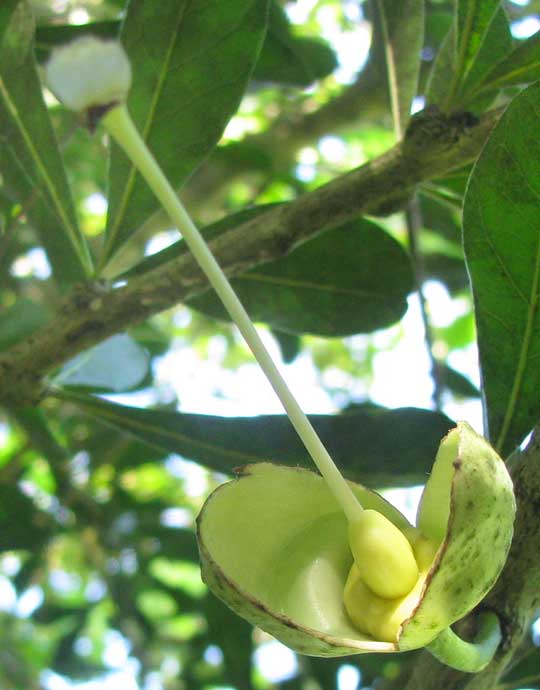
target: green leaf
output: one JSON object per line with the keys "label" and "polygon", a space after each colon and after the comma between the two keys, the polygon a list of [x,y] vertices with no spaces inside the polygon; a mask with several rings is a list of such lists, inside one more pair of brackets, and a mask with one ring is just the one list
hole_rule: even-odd
{"label": "green leaf", "polygon": [[[253,320],[267,323],[279,330],[290,333],[311,333],[330,337],[372,331],[400,320],[407,307],[406,299],[413,286],[413,277],[409,257],[400,244],[377,225],[365,219],[360,219],[331,230],[299,247],[284,258],[261,265],[232,280],[232,284]],[[210,242],[228,230],[259,216],[276,205],[270,204],[245,210],[227,217],[203,230],[204,238]],[[185,253],[188,249],[182,240],[143,260],[120,277],[125,278],[146,273]],[[228,321],[229,317],[218,298],[211,290],[187,302],[190,306],[210,316]]]}
{"label": "green leaf", "polygon": [[465,254],[472,283],[485,403],[485,414],[490,436],[501,454],[505,455],[514,449],[537,422],[540,416],[538,385],[540,378],[540,235],[538,231],[538,218],[540,211],[540,173],[537,162],[540,158],[540,142],[535,134],[540,125],[540,85],[533,85],[521,93],[510,105],[494,130],[473,171],[466,196],[463,217]]}
{"label": "green leaf", "polygon": [[477,84],[483,83],[487,75],[491,70],[494,63],[503,60],[513,49],[513,40],[506,12],[502,7],[496,11],[487,27],[483,40],[471,61],[469,68],[462,78],[460,89],[460,103],[470,103],[472,99],[472,92]]}
{"label": "green leaf", "polygon": [[[132,64],[134,78],[128,101],[129,110],[141,134],[156,157],[173,186],[179,187],[215,146],[231,116],[235,113],[259,54],[265,32],[267,0],[230,0],[226,3],[210,0],[202,5],[192,0],[165,0],[155,3],[133,0],[129,5],[120,36]],[[117,146],[112,146],[109,178],[110,192],[105,259],[109,258],[158,207],[155,197],[129,161]]]}
{"label": "green leaf", "polygon": [[446,344],[450,350],[464,348],[471,345],[476,337],[474,318],[472,310],[455,319],[449,326],[437,328],[437,338],[441,338]]}
{"label": "green leaf", "polygon": [[[119,471],[148,463],[163,463],[167,453],[153,446],[149,446],[132,438],[127,438],[115,428],[96,421],[83,413],[72,417],[63,427],[67,437],[71,439],[73,452],[84,450],[88,452],[92,459],[92,467],[96,470],[103,466],[112,465]],[[83,430],[83,440],[78,440],[74,434],[74,430]]]}
{"label": "green leaf", "polygon": [[[217,471],[230,472],[239,465],[270,460],[279,464],[312,468],[313,464],[285,414],[230,418],[135,408],[114,404],[98,398],[69,391],[58,391],[55,396],[71,401],[93,416],[134,436],[141,441],[184,456]],[[340,416],[328,415],[310,415],[310,419],[336,463],[350,478],[360,480],[368,486],[416,484],[423,482],[433,462],[440,440],[453,424],[446,416],[430,411],[412,408],[403,408],[394,410],[369,409]]]}
{"label": "green leaf", "polygon": [[480,396],[480,392],[476,386],[467,378],[462,374],[451,367],[447,365],[441,365],[441,375],[440,377],[443,385],[450,390],[453,394],[463,398],[477,398]]}
{"label": "green leaf", "polygon": [[500,0],[458,0],[456,7],[456,61],[461,83],[465,82],[476,61],[483,44],[487,37],[490,25],[500,5]]}
{"label": "green leaf", "polygon": [[331,47],[320,39],[304,37],[290,37],[286,45],[281,45],[269,31],[268,39],[263,48],[260,59],[255,68],[253,75],[253,80],[275,83],[279,85],[307,87],[315,81],[330,75],[336,68],[338,64],[336,56]]}
{"label": "green leaf", "polygon": [[[308,333],[332,337],[372,331],[395,322],[401,318],[407,307],[406,297],[413,288],[413,279],[409,258],[400,244],[372,222],[362,219],[336,228],[300,246],[286,257],[257,267],[232,280],[232,284],[253,320],[267,323],[280,330],[291,333]],[[220,301],[213,292],[209,291],[187,302],[190,306],[210,316],[229,320]]]}
{"label": "green leaf", "polygon": [[295,37],[292,33],[286,14],[279,4],[274,0],[270,5],[268,31],[265,43],[253,75],[256,80],[299,86],[307,86],[317,79],[327,76],[337,67],[337,61],[334,52],[327,44],[320,40],[302,37]]}
{"label": "green leaf", "polygon": [[121,392],[135,388],[145,377],[148,371],[149,363],[148,352],[138,344],[127,334],[119,334],[109,338],[103,342],[87,351],[78,355],[64,365],[54,380],[55,385],[84,387],[99,390]]}
{"label": "green leaf", "polygon": [[[477,85],[482,83],[492,68],[493,64],[503,60],[512,50],[513,42],[507,18],[503,8],[498,8],[486,24],[480,22],[473,26],[461,36],[463,53],[456,53],[456,30],[454,24],[441,45],[428,81],[426,99],[428,103],[437,105],[447,111],[463,108],[466,103],[469,109],[474,106],[475,110],[482,110],[489,104],[496,92],[491,89],[479,103],[474,101]],[[474,1],[471,5],[471,12],[476,4]],[[482,25],[484,34],[480,35]],[[467,45],[467,36],[471,43]],[[486,3],[485,10],[490,3]],[[466,66],[462,60],[466,60]]]}
{"label": "green leaf", "polygon": [[449,94],[448,89],[449,82],[454,72],[455,44],[455,28],[453,25],[440,45],[436,58],[431,68],[427,82],[425,96],[427,105],[435,105],[443,109],[446,107],[446,100]]}
{"label": "green leaf", "polygon": [[513,51],[493,67],[484,78],[484,82],[480,85],[482,91],[529,83],[540,79],[540,30],[523,42]]}
{"label": "green leaf", "polygon": [[419,73],[424,36],[424,3],[417,0],[378,0],[376,4],[385,45],[386,61],[391,104],[396,132],[401,136],[405,130],[410,116],[412,102],[417,93]]}
{"label": "green leaf", "polygon": [[301,338],[298,335],[286,333],[278,330],[272,330],[272,333],[278,343],[283,361],[288,364],[294,361],[300,353],[302,346]]}
{"label": "green leaf", "polygon": [[21,0],[3,0],[2,6],[0,8],[0,42],[4,41],[4,36],[10,27],[10,23],[14,12],[17,7],[21,2]]}
{"label": "green leaf", "polygon": [[53,268],[56,280],[63,285],[83,280],[91,273],[91,262],[86,243],[79,229],[69,186],[57,143],[43,98],[33,56],[34,19],[26,3],[21,1],[12,13],[8,12],[9,4],[0,10],[0,26],[6,27],[0,48],[0,168],[6,193],[23,206],[26,216],[39,234]]}

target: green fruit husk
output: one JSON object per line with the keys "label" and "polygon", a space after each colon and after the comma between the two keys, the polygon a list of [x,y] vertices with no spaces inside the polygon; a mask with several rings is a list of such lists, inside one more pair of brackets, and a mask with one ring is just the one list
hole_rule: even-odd
{"label": "green fruit husk", "polygon": [[237,613],[300,653],[318,656],[336,656],[369,652],[396,652],[424,646],[478,604],[493,585],[505,561],[511,541],[515,507],[511,481],[503,462],[487,442],[462,422],[443,439],[418,511],[418,529],[411,526],[404,517],[378,494],[351,482],[351,487],[364,507],[379,511],[408,536],[412,543],[422,535],[432,543],[435,556],[411,616],[403,621],[396,643],[378,640],[355,629],[343,606],[343,588],[352,563],[346,519],[320,475],[304,470],[263,463],[242,468],[237,478],[213,491],[198,517],[198,538],[203,578],[212,591]]}

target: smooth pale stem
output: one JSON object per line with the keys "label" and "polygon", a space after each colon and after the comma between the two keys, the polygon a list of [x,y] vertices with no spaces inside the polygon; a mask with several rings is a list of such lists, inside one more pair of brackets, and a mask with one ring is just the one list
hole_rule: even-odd
{"label": "smooth pale stem", "polygon": [[426,647],[439,661],[451,667],[464,672],[477,673],[487,666],[493,658],[502,639],[500,624],[497,616],[492,612],[487,612],[480,615],[478,632],[473,642],[466,642],[449,628],[444,631],[432,642]]}
{"label": "smooth pale stem", "polygon": [[350,522],[358,521],[363,509],[331,458],[314,429],[292,394],[265,347],[244,308],[219,265],[137,130],[125,106],[120,105],[110,110],[102,119],[103,124],[129,157],[155,194],[175,225],[180,231],[185,241],[247,343],[280,400],[290,420],[309,453]]}

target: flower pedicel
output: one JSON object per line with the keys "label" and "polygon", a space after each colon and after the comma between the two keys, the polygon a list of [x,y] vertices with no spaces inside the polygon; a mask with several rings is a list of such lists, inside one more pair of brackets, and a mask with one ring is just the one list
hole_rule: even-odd
{"label": "flower pedicel", "polygon": [[281,376],[232,287],[137,130],[125,106],[132,78],[129,60],[119,42],[86,37],[54,51],[46,67],[47,84],[68,108],[85,113],[91,126],[101,122],[144,177],[178,229],[264,371],[322,476],[309,472],[264,463],[247,468],[239,478],[217,489],[208,499],[198,519],[198,537],[204,578],[213,591],[237,612],[301,652],[328,656],[373,651],[398,651],[427,645],[438,658],[462,670],[476,671],[489,662],[501,639],[497,616],[486,613],[475,644],[462,641],[448,627],[479,603],[494,583],[504,563],[511,539],[515,507],[511,482],[503,463],[486,441],[462,423],[443,440],[419,509],[418,526],[414,528],[377,494],[345,481]]}

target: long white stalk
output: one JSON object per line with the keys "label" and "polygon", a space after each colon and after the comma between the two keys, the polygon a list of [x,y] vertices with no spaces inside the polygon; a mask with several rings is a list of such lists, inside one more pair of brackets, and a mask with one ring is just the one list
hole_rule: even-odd
{"label": "long white stalk", "polygon": [[123,149],[154,192],[176,226],[181,231],[183,238],[240,331],[280,400],[294,427],[347,517],[350,523],[356,522],[364,509],[361,505],[340,473],[314,429],[292,394],[269,354],[244,308],[216,260],[136,128],[125,105],[119,105],[108,112],[102,120],[105,127]]}

